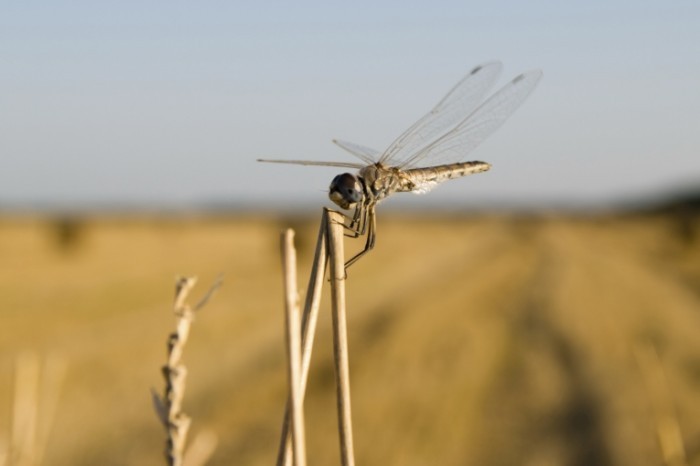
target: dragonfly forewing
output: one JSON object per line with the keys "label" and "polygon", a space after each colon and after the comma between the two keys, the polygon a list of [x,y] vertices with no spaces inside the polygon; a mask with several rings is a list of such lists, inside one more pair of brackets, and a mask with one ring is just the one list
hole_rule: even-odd
{"label": "dragonfly forewing", "polygon": [[484,141],[491,134],[503,124],[507,119],[526,99],[534,89],[542,77],[542,71],[536,70],[521,74],[515,78],[481,104],[478,108],[468,115],[456,126],[405,160],[401,168],[431,165],[442,165],[464,160],[465,156]]}
{"label": "dragonfly forewing", "polygon": [[411,156],[454,127],[475,109],[483,100],[487,92],[492,88],[501,72],[502,64],[497,61],[477,65],[444,96],[434,108],[415,123],[402,134],[388,147],[379,160],[384,166],[400,166],[407,167],[406,162]]}

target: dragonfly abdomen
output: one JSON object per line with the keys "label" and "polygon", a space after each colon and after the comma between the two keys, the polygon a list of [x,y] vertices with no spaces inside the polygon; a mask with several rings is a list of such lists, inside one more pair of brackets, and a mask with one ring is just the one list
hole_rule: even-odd
{"label": "dragonfly abdomen", "polygon": [[406,190],[420,193],[427,192],[438,184],[448,180],[465,176],[486,171],[491,168],[491,164],[479,161],[470,161],[422,168],[418,168],[406,170],[403,173],[412,181],[413,187]]}

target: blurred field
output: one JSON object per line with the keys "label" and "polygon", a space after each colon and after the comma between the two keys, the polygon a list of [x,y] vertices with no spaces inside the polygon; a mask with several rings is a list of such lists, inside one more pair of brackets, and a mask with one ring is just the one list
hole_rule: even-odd
{"label": "blurred field", "polygon": [[[688,464],[700,464],[700,219],[670,215],[584,216],[412,216],[380,213],[377,249],[350,269],[347,285],[356,460],[361,465],[679,465],[664,460],[658,434],[679,430]],[[211,464],[273,465],[285,398],[284,338],[278,232],[289,225],[297,230],[301,281],[307,276],[318,225],[316,218],[228,217],[180,217],[155,218],[0,218],[0,440],[8,442],[15,356],[26,350],[64,358],[68,367],[46,453],[46,465],[161,465],[164,436],[152,410],[149,388],[161,389],[166,337],[175,324],[170,309],[176,275],[198,275],[193,301],[223,272],[226,283],[195,321],[184,358],[189,371],[184,410],[194,418],[191,436],[206,427],[217,432],[221,440]],[[327,303],[322,309],[306,401],[309,464],[338,464],[330,321]]]}

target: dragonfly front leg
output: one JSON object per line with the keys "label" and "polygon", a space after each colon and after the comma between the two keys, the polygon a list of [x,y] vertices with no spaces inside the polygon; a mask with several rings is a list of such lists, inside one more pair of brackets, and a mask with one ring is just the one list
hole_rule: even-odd
{"label": "dragonfly front leg", "polygon": [[[364,249],[351,258],[345,265],[345,269],[346,269],[359,260],[361,257],[374,248],[376,236],[376,218],[374,206],[372,205],[366,208],[364,213],[365,221],[363,227],[368,226],[367,231],[367,240]],[[359,234],[364,234],[364,230],[363,232]]]}
{"label": "dragonfly front leg", "polygon": [[343,225],[346,231],[345,231],[344,235],[352,238],[356,238],[365,234],[365,232],[367,221],[367,208],[363,204],[359,204],[356,208],[352,217],[349,224]]}

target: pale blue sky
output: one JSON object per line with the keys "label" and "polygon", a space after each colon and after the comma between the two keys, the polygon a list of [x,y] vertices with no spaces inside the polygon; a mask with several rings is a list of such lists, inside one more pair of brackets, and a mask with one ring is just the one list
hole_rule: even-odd
{"label": "pale blue sky", "polygon": [[503,83],[522,71],[541,67],[545,76],[531,97],[499,131],[466,158],[492,162],[492,172],[448,183],[422,198],[402,194],[386,204],[430,206],[450,199],[467,207],[500,203],[537,205],[568,203],[600,206],[700,184],[700,1],[484,2],[177,2],[8,1],[0,3],[0,205],[49,201],[64,207],[115,202],[183,207],[209,200],[308,206],[328,204],[324,192],[337,169],[265,165],[254,162],[259,157],[355,161],[329,142],[335,137],[381,149],[430,108],[475,64],[496,58],[504,63]]}

